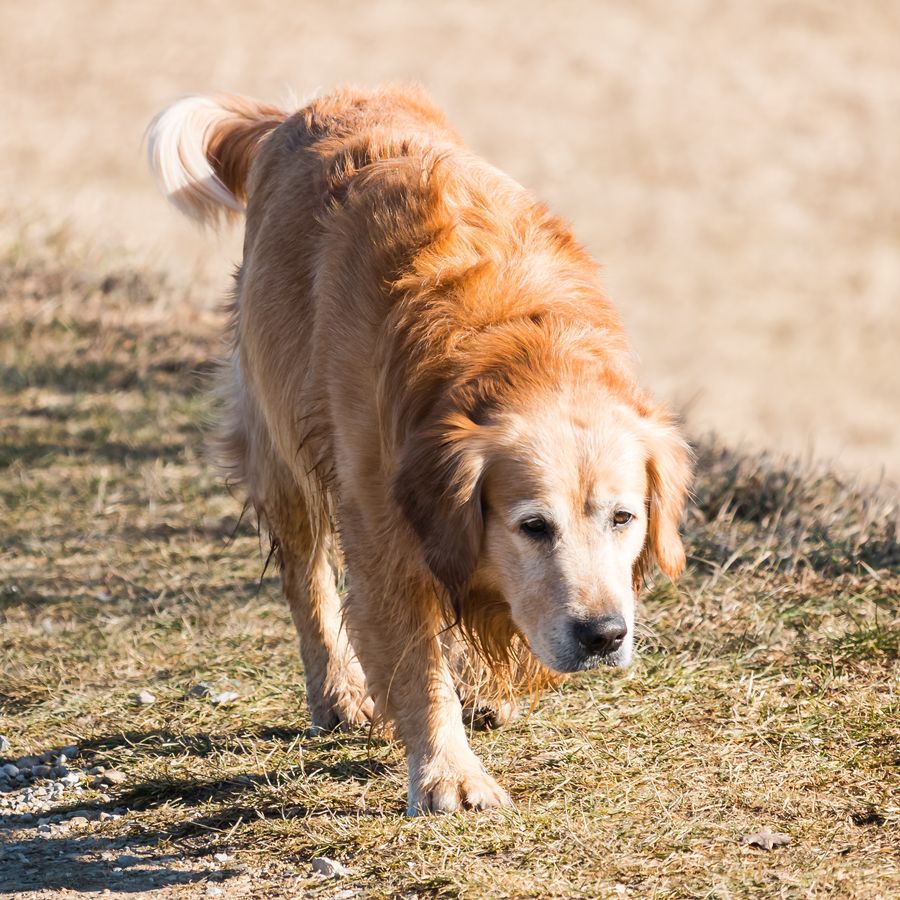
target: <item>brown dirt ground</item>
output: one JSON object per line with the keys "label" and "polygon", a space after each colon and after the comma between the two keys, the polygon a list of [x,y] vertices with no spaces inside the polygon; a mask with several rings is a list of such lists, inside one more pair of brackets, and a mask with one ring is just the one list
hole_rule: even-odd
{"label": "brown dirt ground", "polygon": [[733,442],[829,457],[870,479],[900,475],[900,191],[900,5],[872,0],[851,4],[811,2],[590,2],[402,3],[304,2],[38,0],[3,4],[0,14],[0,192],[2,237],[15,242],[26,231],[66,228],[78,241],[115,250],[116,258],[167,270],[196,283],[192,302],[212,304],[237,253],[237,240],[202,238],[164,206],[153,189],[141,159],[141,133],[155,111],[185,91],[234,90],[271,99],[346,83],[372,84],[388,79],[418,79],[430,88],[474,147],[530,187],[572,221],[578,234],[605,265],[608,287],[626,315],[648,385],[685,412],[695,432],[713,428]]}

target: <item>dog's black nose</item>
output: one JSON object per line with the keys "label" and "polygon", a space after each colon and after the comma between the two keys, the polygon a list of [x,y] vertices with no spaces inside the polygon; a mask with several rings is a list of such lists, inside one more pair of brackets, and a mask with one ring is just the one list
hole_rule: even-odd
{"label": "dog's black nose", "polygon": [[605,655],[615,652],[620,648],[627,633],[627,625],[622,615],[607,615],[574,624],[574,634],[579,644],[591,655]]}

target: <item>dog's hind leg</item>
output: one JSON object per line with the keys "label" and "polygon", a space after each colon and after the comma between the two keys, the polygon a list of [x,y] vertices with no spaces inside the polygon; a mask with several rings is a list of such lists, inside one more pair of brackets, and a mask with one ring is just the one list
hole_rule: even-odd
{"label": "dog's hind leg", "polygon": [[231,442],[232,446],[242,445],[241,480],[245,483],[263,526],[269,531],[281,570],[281,583],[299,638],[312,728],[323,731],[344,730],[370,722],[373,708],[366,687],[366,680],[344,627],[341,600],[336,581],[337,539],[332,529],[325,502],[312,478],[301,486],[260,435],[261,428],[252,435],[257,439],[254,447],[246,440]]}
{"label": "dog's hind leg", "polygon": [[250,393],[245,388],[241,368],[234,354],[219,371],[219,392],[225,401],[221,423],[212,450],[231,481],[242,484],[264,527],[269,530],[281,569],[282,585],[299,638],[312,724],[315,729],[330,730],[360,725],[371,719],[372,703],[367,694],[366,681],[345,630],[334,565],[337,548],[325,497],[314,475],[298,480],[274,449],[266,424]]}
{"label": "dog's hind leg", "polygon": [[336,583],[335,560],[335,538],[326,512],[312,484],[302,491],[285,467],[277,463],[278,473],[268,472],[262,503],[266,522],[277,545],[283,589],[299,638],[312,725],[317,730],[347,729],[365,724],[372,717],[372,701],[368,696],[363,672],[356,657],[343,624],[341,602]]}

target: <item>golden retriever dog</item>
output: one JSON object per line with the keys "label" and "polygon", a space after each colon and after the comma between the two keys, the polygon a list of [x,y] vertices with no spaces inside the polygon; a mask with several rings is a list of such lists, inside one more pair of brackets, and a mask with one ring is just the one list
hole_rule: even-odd
{"label": "golden retriever dog", "polygon": [[[292,112],[232,95],[184,98],[156,116],[147,136],[151,166],[162,189],[181,210],[204,224],[244,212],[244,250],[234,289],[232,350],[219,375],[224,414],[218,449],[232,477],[241,482],[277,547],[284,590],[299,637],[313,727],[324,729],[362,725],[376,715],[389,722],[407,752],[409,814],[507,805],[509,797],[474,755],[467,740],[462,708],[488,696],[501,720],[516,689],[601,665],[627,665],[632,654],[636,597],[652,561],[673,578],[685,565],[679,527],[690,478],[689,452],[671,417],[637,386],[622,323],[601,288],[597,267],[562,223],[519,185],[469,151],[424,91],[402,85],[372,91],[340,90]],[[350,589],[343,603],[335,579],[346,566]]]}

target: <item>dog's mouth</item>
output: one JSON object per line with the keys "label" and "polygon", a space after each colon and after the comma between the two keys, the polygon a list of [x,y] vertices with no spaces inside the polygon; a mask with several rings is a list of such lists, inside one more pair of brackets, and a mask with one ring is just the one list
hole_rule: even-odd
{"label": "dog's mouth", "polygon": [[562,673],[568,674],[583,671],[588,671],[604,667],[619,668],[627,666],[630,661],[621,651],[598,655],[572,654],[570,658],[565,661],[565,667],[557,669]]}
{"label": "dog's mouth", "polygon": [[615,651],[603,653],[594,653],[586,652],[580,648],[568,648],[566,653],[555,654],[553,661],[545,660],[545,664],[561,674],[571,674],[603,668],[626,668],[631,664],[633,652],[631,642],[627,641]]}

